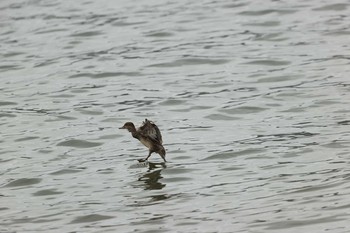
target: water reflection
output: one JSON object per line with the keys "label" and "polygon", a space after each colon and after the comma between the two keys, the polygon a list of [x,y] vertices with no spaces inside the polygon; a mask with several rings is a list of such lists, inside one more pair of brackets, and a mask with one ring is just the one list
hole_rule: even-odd
{"label": "water reflection", "polygon": [[165,163],[154,163],[148,162],[149,170],[145,173],[137,180],[139,181],[143,181],[144,183],[144,189],[147,190],[158,190],[163,189],[166,185],[160,182],[160,179],[162,179],[161,172],[166,167]]}

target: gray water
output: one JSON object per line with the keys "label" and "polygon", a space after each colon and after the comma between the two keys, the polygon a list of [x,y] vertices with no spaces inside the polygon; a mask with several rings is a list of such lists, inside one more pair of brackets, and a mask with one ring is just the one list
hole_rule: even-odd
{"label": "gray water", "polygon": [[[0,2],[0,79],[0,130],[1,134],[0,163],[0,232],[261,232],[349,232],[350,198],[350,107],[350,70],[349,25],[350,5],[348,1],[242,1],[160,1],[106,1],[75,1],[5,0]],[[164,164],[158,154],[153,154],[149,163],[138,163],[136,159],[145,158],[148,150],[126,131],[118,129],[128,120],[138,125],[146,118],[153,120],[162,131],[168,162]]]}

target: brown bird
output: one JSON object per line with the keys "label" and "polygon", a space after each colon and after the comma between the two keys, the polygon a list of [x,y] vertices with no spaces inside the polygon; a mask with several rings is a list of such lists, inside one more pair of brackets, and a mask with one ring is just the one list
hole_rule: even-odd
{"label": "brown bird", "polygon": [[126,122],[123,127],[119,128],[122,129],[127,129],[130,133],[131,131],[132,136],[137,139],[144,145],[149,149],[149,153],[146,159],[140,159],[137,161],[142,162],[147,161],[153,152],[159,153],[158,154],[163,158],[164,162],[166,162],[165,157],[166,153],[164,148],[162,144],[162,136],[159,129],[153,122],[146,119],[145,120],[141,126],[137,130],[135,127],[133,123],[131,122]]}

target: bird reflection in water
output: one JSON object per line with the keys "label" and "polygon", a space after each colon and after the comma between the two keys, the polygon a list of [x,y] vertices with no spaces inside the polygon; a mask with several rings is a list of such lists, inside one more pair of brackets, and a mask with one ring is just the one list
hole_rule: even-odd
{"label": "bird reflection in water", "polygon": [[141,194],[136,201],[135,200],[133,206],[145,206],[154,204],[156,202],[163,201],[170,198],[172,196],[166,193],[161,193],[164,191],[160,191],[166,186],[166,184],[161,182],[162,176],[161,172],[167,167],[164,162],[162,163],[152,163],[148,161],[144,162],[138,163],[131,167],[136,168],[144,167],[149,169],[141,174],[137,180],[137,185],[133,186],[136,188],[141,188],[144,190],[158,190],[159,192],[154,193],[154,192],[141,191]]}
{"label": "bird reflection in water", "polygon": [[165,187],[165,184],[161,183],[159,180],[163,178],[161,175],[161,171],[166,167],[165,163],[156,163],[146,162],[145,165],[148,165],[149,169],[146,174],[145,172],[138,180],[139,181],[143,181],[144,183],[144,189],[147,190],[159,190]]}

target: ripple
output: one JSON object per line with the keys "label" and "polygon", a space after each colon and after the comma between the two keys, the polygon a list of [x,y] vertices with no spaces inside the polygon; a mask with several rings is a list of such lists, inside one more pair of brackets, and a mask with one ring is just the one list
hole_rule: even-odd
{"label": "ripple", "polygon": [[54,29],[47,29],[35,32],[34,34],[44,34],[56,32],[64,32],[69,30],[62,28],[63,29],[56,28]]}
{"label": "ripple", "polygon": [[[118,102],[118,104],[132,106],[130,107],[134,107],[137,106],[135,107],[147,106],[153,103],[153,101],[151,100],[128,100],[124,101]],[[125,109],[119,109],[119,111],[123,110]]]}
{"label": "ripple", "polygon": [[58,143],[57,146],[76,147],[74,148],[87,148],[96,147],[101,145],[104,143],[90,142],[86,140],[82,140],[72,139],[70,140],[68,140]]}
{"label": "ripple", "polygon": [[183,104],[187,101],[175,99],[169,99],[167,100],[166,100],[162,102],[161,102],[158,104],[168,106],[181,105]]}
{"label": "ripple", "polygon": [[244,106],[235,108],[227,109],[221,109],[218,111],[230,114],[248,114],[261,112],[266,110],[266,108],[257,107],[251,106]]}
{"label": "ripple", "polygon": [[273,13],[276,11],[274,10],[270,9],[268,10],[264,10],[248,11],[243,11],[238,14],[244,15],[251,16],[259,16]]}
{"label": "ripple", "polygon": [[4,53],[3,56],[6,57],[12,57],[24,54],[23,52],[6,52],[8,53]]}
{"label": "ripple", "polygon": [[149,67],[165,67],[163,68],[170,67],[191,66],[194,65],[207,65],[205,64],[212,65],[219,65],[224,64],[230,62],[230,60],[220,59],[214,59],[190,58],[187,58],[183,59],[175,60],[174,62],[162,63],[150,65]]}
{"label": "ripple", "polygon": [[17,116],[18,115],[7,113],[0,113],[0,118],[3,117],[8,117],[12,118]]}
{"label": "ripple", "polygon": [[62,121],[71,120],[75,120],[78,118],[74,117],[67,116],[61,115],[57,115],[53,117],[48,118],[50,119],[45,120],[45,122],[49,122]]}
{"label": "ripple", "polygon": [[276,134],[264,135],[257,135],[256,138],[249,139],[240,141],[240,143],[245,144],[261,144],[262,142],[273,141],[286,141],[312,137],[319,134],[315,133],[312,133],[304,131],[301,132],[287,133]]}
{"label": "ripple", "polygon": [[95,214],[91,214],[89,215],[81,216],[76,218],[72,221],[69,223],[73,224],[82,223],[95,222],[104,220],[113,218],[115,217],[104,215]]}
{"label": "ripple", "polygon": [[101,73],[94,74],[92,73],[81,73],[69,76],[69,78],[87,77],[92,78],[105,78],[114,77],[125,76],[130,77],[142,75],[138,72],[103,72]]}
{"label": "ripple", "polygon": [[254,60],[256,61],[247,62],[243,64],[255,65],[272,66],[284,66],[290,64],[291,62],[286,61],[270,60]]}
{"label": "ripple", "polygon": [[191,172],[195,171],[197,169],[187,168],[169,168],[165,170],[164,169],[163,174],[184,174],[182,173],[189,174]]}
{"label": "ripple", "polygon": [[221,120],[228,121],[237,120],[241,118],[228,116],[221,114],[211,114],[204,117],[211,120]]}
{"label": "ripple", "polygon": [[216,160],[229,159],[234,158],[238,156],[254,154],[256,154],[266,151],[262,149],[244,149],[246,150],[239,151],[235,151],[221,152],[210,156],[203,159],[204,161],[207,160]]}
{"label": "ripple", "polygon": [[154,33],[150,33],[145,36],[152,37],[168,37],[173,36],[173,33],[167,32],[152,32]]}
{"label": "ripple", "polygon": [[[263,34],[256,34],[254,40],[257,41],[274,41],[272,42],[284,41],[288,39],[288,38],[283,37],[279,37],[283,34],[279,33],[265,33]],[[259,65],[284,65],[285,62],[277,61],[263,60],[257,62],[261,64]]]}
{"label": "ripple", "polygon": [[86,31],[88,32],[84,32],[76,33],[72,34],[71,37],[90,37],[99,35],[104,34],[100,31]]}
{"label": "ripple", "polygon": [[61,175],[68,174],[77,173],[83,171],[83,169],[63,169],[50,173],[52,175]]}
{"label": "ripple", "polygon": [[72,98],[76,96],[72,94],[60,94],[58,95],[51,95],[51,97],[56,98]]}
{"label": "ripple", "polygon": [[12,70],[21,69],[21,67],[17,65],[0,65],[0,70],[6,70],[4,71],[8,70]]}
{"label": "ripple", "polygon": [[169,182],[173,183],[171,182],[182,182],[186,181],[193,180],[192,178],[188,177],[173,177],[169,178],[165,178],[161,181],[168,183]]}
{"label": "ripple", "polygon": [[350,120],[343,120],[345,121],[341,121],[337,122],[337,124],[342,125],[350,125]]}
{"label": "ripple", "polygon": [[83,109],[77,109],[77,112],[78,110],[81,114],[92,115],[102,115],[103,113],[103,111],[97,110],[88,110],[81,108]]}
{"label": "ripple", "polygon": [[299,228],[303,226],[318,224],[321,224],[334,222],[341,221],[345,220],[345,218],[341,218],[340,216],[331,216],[329,217],[318,218],[314,218],[299,220],[291,220],[291,219],[284,221],[275,222],[267,224],[269,230],[288,229],[292,229],[297,227]]}
{"label": "ripple", "polygon": [[350,30],[334,30],[336,31],[332,31],[324,34],[326,34],[326,35],[341,36],[349,36],[350,34]]}
{"label": "ripple", "polygon": [[21,178],[10,182],[4,186],[2,187],[12,187],[27,186],[36,184],[40,183],[42,179],[38,178]]}
{"label": "ripple", "polygon": [[122,26],[120,27],[128,26],[141,25],[147,23],[143,21],[128,22],[120,21],[119,21],[114,23],[111,25],[116,26]]}
{"label": "ripple", "polygon": [[280,22],[278,21],[263,21],[265,22],[253,23],[249,23],[245,25],[249,25],[252,26],[267,27],[272,27],[280,25]]}
{"label": "ripple", "polygon": [[258,80],[259,83],[263,83],[278,82],[283,82],[298,79],[296,78],[301,78],[297,76],[273,76],[275,77],[270,77],[262,78]]}
{"label": "ripple", "polygon": [[41,190],[36,192],[31,195],[36,196],[45,196],[52,195],[56,195],[64,193],[65,192],[60,192],[55,190],[57,189],[44,189],[46,190]]}
{"label": "ripple", "polygon": [[111,139],[114,139],[122,137],[122,135],[112,134],[110,135],[103,135],[98,138],[100,140],[109,139],[107,140]]}
{"label": "ripple", "polygon": [[292,193],[297,193],[310,192],[317,191],[325,189],[327,189],[340,186],[345,183],[343,182],[337,182],[337,183],[317,185],[314,186],[304,187],[298,189],[294,189]]}
{"label": "ripple", "polygon": [[267,9],[265,10],[248,11],[245,11],[241,12],[238,14],[249,16],[260,16],[274,13],[278,13],[282,15],[289,14],[291,14],[297,11],[295,10],[279,10],[271,9]]}
{"label": "ripple", "polygon": [[11,105],[17,105],[17,103],[8,101],[0,101],[0,106]]}
{"label": "ripple", "polygon": [[232,3],[223,5],[223,8],[238,8],[244,6],[245,6],[250,3],[245,2],[243,3]]}
{"label": "ripple", "polygon": [[323,6],[318,8],[314,8],[313,10],[318,11],[342,11],[346,10],[349,5],[347,4],[338,3],[336,4],[331,4]]}
{"label": "ripple", "polygon": [[15,140],[16,142],[27,141],[37,139],[40,137],[33,136],[30,136],[21,138]]}
{"label": "ripple", "polygon": [[54,64],[55,64],[59,61],[50,60],[52,61],[49,60],[47,61],[41,62],[36,64],[36,65],[33,66],[36,67],[41,67],[48,66]]}

